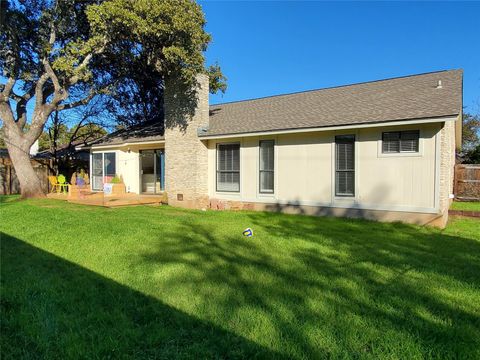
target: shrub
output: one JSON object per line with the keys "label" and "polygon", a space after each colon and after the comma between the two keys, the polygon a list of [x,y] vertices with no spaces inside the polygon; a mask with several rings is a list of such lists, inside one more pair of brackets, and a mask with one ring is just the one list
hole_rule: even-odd
{"label": "shrub", "polygon": [[110,183],[114,184],[118,184],[122,183],[122,179],[117,175],[116,175],[111,179]]}

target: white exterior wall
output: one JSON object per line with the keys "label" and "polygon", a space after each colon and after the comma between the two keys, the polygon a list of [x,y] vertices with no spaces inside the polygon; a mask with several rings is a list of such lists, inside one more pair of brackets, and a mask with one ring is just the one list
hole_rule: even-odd
{"label": "white exterior wall", "polygon": [[[116,174],[122,177],[127,190],[125,191],[139,194],[141,185],[140,160],[140,150],[159,149],[164,148],[164,143],[148,144],[141,144],[107,148],[97,149],[93,149],[91,153],[97,153],[116,152]],[[92,173],[90,167],[90,174]]]}
{"label": "white exterior wall", "polygon": [[140,185],[140,177],[139,173],[140,167],[139,158],[139,154],[138,150],[129,152],[125,149],[117,150],[117,172],[119,176],[121,175],[125,184],[126,190],[128,192],[139,193]]}
{"label": "white exterior wall", "polygon": [[[436,145],[441,123],[368,128],[348,130],[235,138],[219,140],[208,140],[209,158],[209,196],[216,199],[260,203],[272,203],[395,211],[438,213],[438,192],[436,158]],[[356,134],[356,140],[356,176],[355,197],[347,198],[335,198],[334,145],[335,135]],[[216,191],[216,147],[218,143],[240,143],[240,193],[224,193]],[[419,154],[382,154],[381,149],[382,132],[397,130],[420,130]],[[259,194],[259,140],[275,139],[275,191],[273,195]]]}

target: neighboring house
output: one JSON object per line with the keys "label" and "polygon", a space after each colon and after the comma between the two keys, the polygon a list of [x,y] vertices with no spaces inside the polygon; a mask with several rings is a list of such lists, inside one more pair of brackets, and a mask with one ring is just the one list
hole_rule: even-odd
{"label": "neighboring house", "polygon": [[128,191],[135,193],[159,193],[166,190],[170,205],[197,208],[275,210],[307,214],[359,217],[388,221],[397,221],[442,226],[446,223],[452,191],[455,151],[461,145],[462,115],[462,70],[452,70],[410,76],[208,106],[208,79],[199,75],[200,84],[196,112],[186,126],[175,126],[174,114],[179,100],[174,94],[175,86],[166,86],[166,127],[161,124],[148,124],[108,135],[90,146],[92,183],[93,190],[102,190],[103,181],[116,174],[122,175]]}

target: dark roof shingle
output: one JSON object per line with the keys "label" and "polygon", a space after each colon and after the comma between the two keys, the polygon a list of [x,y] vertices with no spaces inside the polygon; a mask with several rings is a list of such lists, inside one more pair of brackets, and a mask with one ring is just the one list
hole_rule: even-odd
{"label": "dark roof shingle", "polygon": [[137,143],[153,141],[159,141],[164,140],[164,128],[163,123],[157,121],[155,122],[148,122],[133,126],[113,132],[88,144],[91,146],[100,146],[117,145],[127,143]]}
{"label": "dark roof shingle", "polygon": [[[462,70],[449,70],[343,86],[236,102],[214,105],[210,106],[210,126],[204,136],[248,133],[268,131],[373,123],[411,119],[429,118],[460,114],[462,109]],[[441,88],[436,87],[441,80]]]}

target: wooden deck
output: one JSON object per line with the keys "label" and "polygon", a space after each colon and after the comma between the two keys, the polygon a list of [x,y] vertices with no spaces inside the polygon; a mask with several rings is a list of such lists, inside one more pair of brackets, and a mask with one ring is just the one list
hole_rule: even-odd
{"label": "wooden deck", "polygon": [[62,200],[77,204],[108,207],[134,206],[143,205],[160,205],[163,199],[162,195],[141,195],[128,193],[120,195],[112,195],[106,196],[101,192],[91,192],[85,194],[78,198],[70,198],[67,194],[59,193],[51,193],[47,195],[48,198]]}

